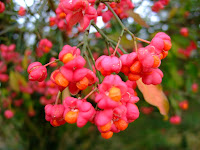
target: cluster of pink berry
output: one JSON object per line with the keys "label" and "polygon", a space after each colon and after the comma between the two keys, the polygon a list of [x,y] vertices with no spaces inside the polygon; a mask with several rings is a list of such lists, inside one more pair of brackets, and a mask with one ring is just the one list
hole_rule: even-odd
{"label": "cluster of pink berry", "polygon": [[[55,84],[50,80],[46,81],[40,82],[34,82],[30,81],[25,84],[20,83],[20,80],[19,83],[19,88],[21,93],[31,95],[31,96],[37,93],[37,94],[41,95],[39,99],[40,104],[45,105],[54,103],[56,99],[57,94],[59,91],[59,89],[57,85]],[[20,93],[17,93],[8,87],[7,89],[8,93],[8,96],[2,99],[2,107],[7,110],[11,111],[13,113],[12,118],[14,115],[14,108],[12,107],[21,107],[24,102],[24,99],[20,98],[19,97]],[[35,116],[35,112],[36,113],[32,105],[29,105],[28,108],[28,115],[31,117]],[[10,119],[11,117],[10,118],[5,115],[5,117]]]}
{"label": "cluster of pink berry", "polygon": [[129,80],[134,81],[138,80],[138,79],[142,78],[142,81],[146,84],[160,84],[162,80],[163,75],[162,71],[157,67],[159,67],[161,63],[161,59],[164,59],[167,55],[171,47],[171,40],[169,36],[162,32],[156,34],[149,45],[144,48],[140,48],[137,52],[133,52],[129,54],[125,54],[118,58],[115,56],[106,56],[104,55],[100,57],[96,60],[96,62],[95,66],[104,76],[109,75],[114,72],[117,73],[122,72],[126,75],[127,75]]}
{"label": "cluster of pink berry", "polygon": [[186,57],[189,58],[191,56],[192,52],[196,50],[197,48],[197,46],[195,42],[194,41],[190,41],[190,45],[188,46],[184,49],[181,48],[177,51],[182,54]]}
{"label": "cluster of pink berry", "polygon": [[79,30],[82,31],[83,31],[87,28],[89,24],[92,19],[96,20],[97,14],[97,12],[93,5],[94,5],[95,0],[72,0],[74,1],[68,0],[60,0],[60,2],[57,9],[56,10],[56,17],[51,17],[50,20],[50,26],[52,26],[57,25],[60,30],[65,30],[69,32],[71,31],[72,27],[78,23],[80,24]]}
{"label": "cluster of pink berry", "polygon": [[[77,47],[72,47],[68,45],[65,45],[62,50],[59,54],[59,60],[63,62],[65,65],[59,69],[55,70],[51,75],[51,79],[54,83],[58,85],[61,91],[62,90],[69,86],[69,91],[70,89],[71,94],[75,95],[80,91],[78,90],[83,90],[87,88],[89,86],[95,83],[97,79],[95,73],[90,70],[86,68],[84,68],[84,66],[86,62],[84,58],[80,55],[80,49],[76,48]],[[29,80],[34,81],[38,81],[40,82],[44,80],[47,76],[47,70],[45,66],[44,66],[39,62],[35,62],[33,63],[28,66]]]}
{"label": "cluster of pink berry", "polygon": [[161,11],[160,10],[164,9],[164,6],[168,5],[168,4],[170,0],[160,0],[156,1],[152,7],[152,11],[157,12]]}
{"label": "cluster of pink berry", "polygon": [[[128,14],[127,12],[128,10],[132,10],[134,7],[134,6],[131,0],[122,0],[118,3],[113,2],[111,3],[110,4],[110,5],[115,12],[120,18],[121,19],[128,18]],[[106,23],[110,21],[113,16],[112,12],[110,10],[106,10],[106,5],[102,3],[98,6],[97,11],[98,16],[102,16],[103,21]]]}
{"label": "cluster of pink berry", "polygon": [[15,62],[16,59],[14,59],[19,57],[19,53],[18,53],[14,51],[16,47],[16,45],[14,44],[10,44],[12,45],[7,46],[3,44],[0,44],[0,50],[2,59],[4,59],[4,60],[9,62],[10,61]]}
{"label": "cluster of pink berry", "polygon": [[[135,104],[139,99],[136,92],[133,90],[137,87],[135,81],[141,78],[145,84],[158,84],[162,82],[163,73],[157,68],[160,66],[161,60],[167,55],[168,51],[171,47],[171,40],[169,36],[162,32],[156,34],[148,46],[144,48],[140,48],[137,52],[133,52],[129,54],[122,54],[120,58],[114,56],[116,49],[111,56],[103,55],[98,58],[95,63],[95,71],[92,71],[84,67],[86,63],[85,59],[81,55],[80,49],[74,46],[65,45],[59,55],[59,59],[64,65],[52,72],[50,78],[53,83],[58,86],[58,87],[61,92],[67,87],[72,95],[76,95],[81,91],[85,90],[89,86],[94,85],[94,89],[87,95],[90,95],[95,91],[95,96],[94,100],[96,103],[96,108],[91,103],[87,101],[88,96],[84,98],[79,98],[67,97],[63,100],[62,104],[58,104],[59,96],[57,97],[55,105],[49,104],[45,106],[45,110],[46,120],[50,122],[54,126],[59,126],[65,123],[77,123],[77,127],[83,127],[88,122],[94,123],[98,128],[101,133],[102,137],[107,139],[113,136],[113,132],[117,133],[126,129],[128,125],[139,117],[139,110]],[[55,60],[43,66],[40,62],[35,62],[29,65],[27,70],[29,74],[29,80],[43,82],[47,76],[47,71],[46,66],[51,64],[58,60]],[[128,76],[129,80],[125,82],[117,75],[113,75],[112,73],[117,73],[122,72]],[[101,83],[100,80],[101,76],[97,79],[95,72],[96,72],[100,71],[105,78]]]}
{"label": "cluster of pink berry", "polygon": [[8,74],[6,73],[7,71],[7,65],[8,63],[12,63],[15,64],[15,70],[19,71],[19,73],[22,69],[21,61],[22,61],[21,57],[19,53],[14,51],[16,46],[15,44],[10,44],[12,45],[7,46],[3,44],[0,44],[0,56],[2,61],[0,61],[0,81],[3,82],[7,82],[9,78]]}
{"label": "cluster of pink berry", "polygon": [[[33,95],[36,93],[43,96],[40,97],[40,103],[44,105],[55,102],[56,96],[59,90],[58,86],[55,84],[50,80],[45,82],[46,81],[36,83],[31,81],[27,82],[26,81],[23,76],[19,75],[22,73],[23,74],[27,64],[29,64],[32,60],[31,54],[31,50],[26,50],[24,54],[22,55],[18,52],[15,51],[16,45],[14,44],[7,46],[3,44],[0,44],[0,81],[3,85],[3,87],[5,86],[7,92],[2,95],[2,106],[5,111],[4,115],[5,115],[5,117],[9,119],[13,117],[14,115],[15,110],[12,106],[16,107],[20,107],[23,103],[23,99],[19,98],[22,93],[24,94]],[[30,116],[34,116],[35,112],[32,106],[30,108],[28,105],[28,115]],[[49,66],[54,67],[58,65],[55,63],[53,63]],[[48,49],[48,43],[46,49],[44,45],[44,50]],[[52,57],[51,60],[52,60],[56,59]],[[39,50],[42,51],[42,48]],[[14,83],[12,83],[13,81],[14,79]],[[11,70],[9,69],[12,68]],[[17,88],[18,90],[15,89]],[[13,115],[8,115],[11,114]]]}

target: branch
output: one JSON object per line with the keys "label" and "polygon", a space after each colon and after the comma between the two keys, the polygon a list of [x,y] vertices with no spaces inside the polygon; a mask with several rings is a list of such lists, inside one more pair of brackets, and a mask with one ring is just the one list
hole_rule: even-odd
{"label": "branch", "polygon": [[122,22],[118,16],[111,7],[108,3],[104,2],[104,3],[112,13],[115,17],[118,22],[122,28],[122,30],[124,30],[131,35],[133,39],[135,38],[136,39],[146,43],[150,44],[150,41],[144,40],[140,38],[136,37],[135,36],[129,29],[125,27],[125,26]]}
{"label": "branch", "polygon": [[[116,46],[117,46],[117,43],[112,40],[108,37],[106,36],[102,30],[98,28],[94,22],[92,22],[92,26],[96,29],[107,42],[111,44],[111,43]],[[127,53],[120,45],[119,48],[124,54],[128,54]],[[115,48],[114,47],[114,49],[115,49]]]}
{"label": "branch", "polygon": [[55,6],[52,0],[48,0],[48,2],[52,10],[55,12],[56,8],[55,10]]}
{"label": "branch", "polygon": [[85,53],[87,45],[88,45],[88,37],[91,24],[92,20],[89,25],[85,31],[83,39],[83,43],[84,41],[83,47],[81,51],[81,52],[82,57],[84,53]]}

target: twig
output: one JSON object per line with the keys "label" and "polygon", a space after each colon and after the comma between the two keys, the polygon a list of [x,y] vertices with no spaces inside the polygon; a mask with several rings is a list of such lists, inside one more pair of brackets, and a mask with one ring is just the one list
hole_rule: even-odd
{"label": "twig", "polygon": [[127,28],[125,26],[122,22],[118,16],[111,7],[108,3],[104,2],[103,3],[105,4],[115,17],[118,22],[122,28],[124,30],[132,36],[133,39],[135,37],[136,39],[146,43],[150,44],[150,41],[144,40],[140,38],[136,37],[135,36],[131,31]]}
{"label": "twig", "polygon": [[92,62],[95,68],[96,72],[98,78],[100,83],[102,82],[101,76],[99,71],[96,69],[95,65],[95,61],[90,48],[89,47],[88,45],[87,49],[92,60]]}
{"label": "twig", "polygon": [[[111,43],[115,45],[116,47],[117,43],[115,42],[105,35],[103,31],[97,27],[97,25],[93,22],[92,21],[92,26],[96,29],[107,42],[111,44]],[[128,54],[127,53],[120,45],[119,48],[124,54]],[[115,49],[115,48],[114,47],[114,49]]]}
{"label": "twig", "polygon": [[83,47],[81,51],[81,52],[82,57],[84,53],[85,53],[87,45],[88,45],[88,37],[91,24],[91,21],[90,23],[86,30],[84,34],[83,41],[84,45],[83,43]]}
{"label": "twig", "polygon": [[61,94],[61,92],[59,91],[56,98],[55,105],[57,105]]}
{"label": "twig", "polygon": [[116,52],[117,51],[122,37],[124,32],[124,29],[122,29],[121,33],[118,39],[118,42],[114,51],[112,55],[115,56]]}
{"label": "twig", "polygon": [[92,68],[92,66],[90,62],[89,58],[85,50],[84,53],[85,56],[90,69],[90,70],[94,70]]}
{"label": "twig", "polygon": [[83,98],[84,99],[86,99],[98,89],[96,88],[94,89]]}
{"label": "twig", "polygon": [[55,6],[52,0],[48,0],[48,2],[52,10],[55,12],[56,8],[55,10]]}

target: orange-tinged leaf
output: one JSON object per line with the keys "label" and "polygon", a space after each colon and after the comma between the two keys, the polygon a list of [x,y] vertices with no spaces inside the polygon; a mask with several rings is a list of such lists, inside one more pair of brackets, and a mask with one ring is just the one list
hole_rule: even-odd
{"label": "orange-tinged leaf", "polygon": [[19,85],[20,84],[24,86],[27,86],[27,82],[24,76],[22,76],[19,72],[15,72],[15,75],[17,79]]}
{"label": "orange-tinged leaf", "polygon": [[128,12],[130,18],[131,16],[134,20],[136,22],[140,25],[144,27],[149,28],[149,25],[141,18],[139,14],[134,12],[131,10],[129,11]]}
{"label": "orange-tinged leaf", "polygon": [[21,91],[20,90],[20,84],[24,86],[28,85],[27,84],[26,80],[25,80],[24,76],[23,76],[18,72],[11,71],[9,75],[9,84],[12,90],[13,90],[17,92]]}
{"label": "orange-tinged leaf", "polygon": [[156,106],[159,110],[161,114],[165,116],[165,120],[167,117],[167,116],[169,109],[169,104],[168,100],[163,91],[161,85],[145,85],[140,78],[137,82],[136,80],[139,89],[142,93],[144,97],[145,101],[152,105]]}

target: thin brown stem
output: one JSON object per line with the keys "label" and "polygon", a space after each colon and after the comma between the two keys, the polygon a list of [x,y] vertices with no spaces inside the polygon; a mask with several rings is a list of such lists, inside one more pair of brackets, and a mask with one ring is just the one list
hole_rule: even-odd
{"label": "thin brown stem", "polygon": [[86,99],[98,89],[96,88],[94,89],[83,98],[84,99]]}
{"label": "thin brown stem", "polygon": [[115,49],[112,55],[115,56],[115,55],[117,51],[122,37],[124,32],[124,29],[122,29],[120,36],[119,36],[117,44]]}
{"label": "thin brown stem", "polygon": [[61,94],[61,92],[59,91],[56,98],[55,105],[57,105]]}
{"label": "thin brown stem", "polygon": [[52,0],[48,0],[48,2],[52,10],[55,12],[56,8],[55,10],[55,6]]}
{"label": "thin brown stem", "polygon": [[44,65],[44,67],[45,67],[53,63],[60,61],[59,59],[56,59]]}
{"label": "thin brown stem", "polygon": [[138,40],[144,42],[148,44],[150,44],[150,41],[145,40],[137,37],[134,37]]}
{"label": "thin brown stem", "polygon": [[137,52],[138,51],[137,46],[137,42],[135,36],[134,38],[134,43],[135,51]]}
{"label": "thin brown stem", "polygon": [[146,40],[141,39],[141,38],[135,37],[136,36],[126,27],[125,26],[122,22],[118,16],[108,3],[104,2],[104,3],[112,13],[115,17],[118,22],[122,28],[123,29],[132,36],[133,39],[134,37],[138,40],[139,40],[146,43],[150,44],[150,42]]}

